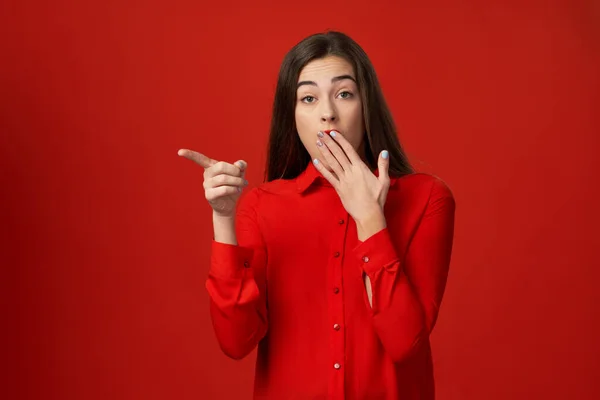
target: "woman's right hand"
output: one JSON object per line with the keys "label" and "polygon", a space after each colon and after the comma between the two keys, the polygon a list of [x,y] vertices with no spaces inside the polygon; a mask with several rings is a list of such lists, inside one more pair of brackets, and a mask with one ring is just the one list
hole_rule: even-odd
{"label": "woman's right hand", "polygon": [[244,187],[249,183],[245,179],[245,173],[247,166],[245,161],[239,160],[232,164],[221,161],[214,160],[200,153],[186,149],[180,149],[177,154],[194,162],[204,168],[204,181],[205,197],[213,209],[215,214],[220,217],[234,217],[236,204]]}

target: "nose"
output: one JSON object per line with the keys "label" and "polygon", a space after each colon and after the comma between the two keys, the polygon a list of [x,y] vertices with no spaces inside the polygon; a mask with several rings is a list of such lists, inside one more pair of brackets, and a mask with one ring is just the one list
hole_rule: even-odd
{"label": "nose", "polygon": [[322,103],[321,117],[321,121],[325,123],[329,123],[335,121],[337,118],[335,110],[333,106],[330,102],[324,101]]}
{"label": "nose", "polygon": [[326,111],[328,112],[323,112],[321,118],[322,122],[334,122],[336,119],[335,113],[332,111]]}

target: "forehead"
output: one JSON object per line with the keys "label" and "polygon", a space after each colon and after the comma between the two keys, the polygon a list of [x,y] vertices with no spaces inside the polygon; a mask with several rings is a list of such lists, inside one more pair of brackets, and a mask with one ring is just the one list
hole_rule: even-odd
{"label": "forehead", "polygon": [[353,66],[343,58],[335,56],[326,56],[328,57],[313,60],[306,65],[300,72],[298,81],[309,80],[311,81],[326,80],[330,81],[332,77],[343,75],[349,75],[354,76]]}

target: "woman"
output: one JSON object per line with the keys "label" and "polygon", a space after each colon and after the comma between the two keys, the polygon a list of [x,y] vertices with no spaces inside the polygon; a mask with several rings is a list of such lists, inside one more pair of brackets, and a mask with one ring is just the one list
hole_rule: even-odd
{"label": "woman", "polygon": [[450,189],[438,178],[413,172],[397,138],[395,126],[369,59],[357,43],[342,33],[330,32],[309,36],[294,47],[283,59],[275,95],[266,169],[266,182],[240,197],[245,181],[246,162],[240,160],[232,164],[217,161],[187,149],[178,153],[204,167],[204,189],[213,210],[214,235],[210,271],[206,286],[211,299],[211,313],[216,334],[223,352],[234,359],[242,359],[258,345],[254,398],[285,399],[434,399],[434,384],[429,336],[435,324],[446,282],[452,248],[455,203]]}

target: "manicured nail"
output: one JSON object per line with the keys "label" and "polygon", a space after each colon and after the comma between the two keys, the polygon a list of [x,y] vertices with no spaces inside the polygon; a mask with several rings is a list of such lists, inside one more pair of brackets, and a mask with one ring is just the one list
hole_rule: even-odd
{"label": "manicured nail", "polygon": [[324,136],[323,132],[319,131],[317,134],[317,135],[319,138],[323,138]]}
{"label": "manicured nail", "polygon": [[318,159],[314,159],[313,161],[314,165],[318,165],[319,164],[319,160]]}
{"label": "manicured nail", "polygon": [[237,191],[240,192],[242,191],[242,188],[238,187],[237,186]]}
{"label": "manicured nail", "polygon": [[330,134],[331,137],[336,137],[336,132],[335,131],[331,131]]}
{"label": "manicured nail", "polygon": [[321,147],[323,144],[319,139],[316,143],[317,145],[317,146]]}
{"label": "manicured nail", "polygon": [[382,153],[382,157],[385,159],[388,159],[389,155],[388,151],[386,150],[385,149]]}

